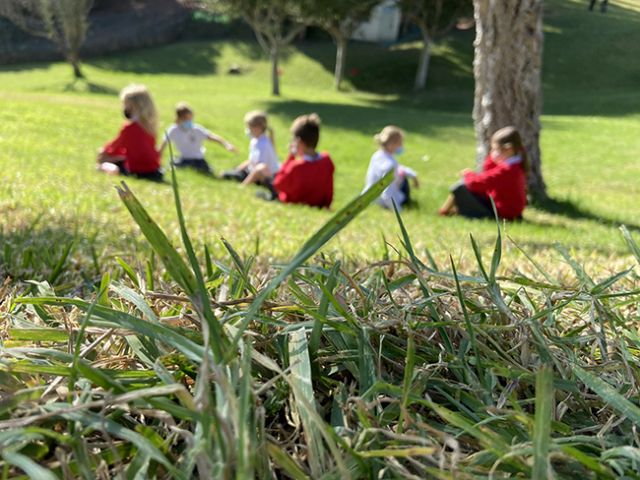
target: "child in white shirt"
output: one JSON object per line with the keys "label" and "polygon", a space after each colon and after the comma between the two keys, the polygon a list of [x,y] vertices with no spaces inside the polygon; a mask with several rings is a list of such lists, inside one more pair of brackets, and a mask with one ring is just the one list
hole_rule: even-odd
{"label": "child in white shirt", "polygon": [[167,131],[167,138],[165,138],[160,148],[160,155],[166,146],[167,141],[171,141],[176,147],[179,153],[179,157],[174,160],[174,164],[177,168],[186,167],[190,167],[200,172],[207,174],[212,175],[213,171],[207,162],[204,157],[205,149],[203,145],[205,140],[213,141],[224,147],[227,151],[236,152],[236,148],[230,143],[223,138],[209,131],[200,125],[193,123],[194,113],[191,107],[185,102],[180,102],[176,107],[176,121]]}
{"label": "child in white shirt", "polygon": [[264,112],[256,111],[252,111],[245,115],[244,120],[247,136],[251,138],[249,146],[249,152],[248,159],[239,165],[234,170],[228,171],[223,173],[223,178],[240,181],[244,185],[248,185],[254,183],[262,185],[270,184],[273,178],[280,168],[280,164],[274,148],[271,129],[269,129],[267,121],[267,116]]}
{"label": "child in white shirt", "polygon": [[415,171],[405,166],[400,165],[395,157],[403,152],[404,131],[394,126],[387,126],[378,134],[374,138],[380,147],[371,158],[365,181],[365,190],[369,189],[372,185],[381,179],[390,170],[394,170],[394,180],[383,192],[376,202],[383,207],[391,209],[394,202],[398,209],[410,201],[410,189],[409,180],[411,180],[415,188],[419,187],[417,175]]}

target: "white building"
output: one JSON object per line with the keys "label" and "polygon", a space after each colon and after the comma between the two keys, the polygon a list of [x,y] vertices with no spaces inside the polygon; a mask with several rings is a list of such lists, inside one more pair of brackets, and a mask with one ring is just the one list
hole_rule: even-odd
{"label": "white building", "polygon": [[357,40],[376,42],[392,42],[398,39],[399,32],[401,21],[401,11],[395,0],[384,0],[377,6],[373,10],[369,21],[360,25],[351,38]]}

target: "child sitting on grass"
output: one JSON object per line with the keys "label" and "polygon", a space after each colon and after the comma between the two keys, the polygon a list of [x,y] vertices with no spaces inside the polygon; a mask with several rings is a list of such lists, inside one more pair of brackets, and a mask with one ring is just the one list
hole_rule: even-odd
{"label": "child sitting on grass", "polygon": [[130,175],[159,182],[163,182],[163,173],[160,167],[160,156],[155,147],[157,127],[157,114],[155,106],[149,92],[145,86],[132,84],[126,87],[121,91],[120,98],[123,104],[123,113],[127,121],[121,129],[117,137],[102,148],[99,152],[97,158],[97,167],[100,171],[114,175]]}
{"label": "child sitting on grass", "polygon": [[329,208],[333,198],[333,183],[334,165],[328,153],[317,153],[316,148],[319,141],[320,127],[320,119],[316,113],[308,115],[304,115],[295,119],[291,128],[292,139],[289,157],[275,177],[273,184],[273,188],[278,200],[285,203],[297,203],[324,208]]}
{"label": "child sitting on grass", "polygon": [[205,140],[213,141],[224,147],[227,151],[234,152],[236,151],[235,147],[230,143],[221,137],[209,131],[200,125],[193,122],[194,117],[194,113],[191,107],[185,102],[180,102],[176,107],[176,121],[167,131],[167,138],[164,139],[160,149],[160,155],[166,147],[169,140],[177,147],[180,156],[174,160],[174,164],[177,168],[188,167],[205,174],[212,175],[213,170],[204,158],[205,149],[203,145]]}
{"label": "child sitting on grass", "polygon": [[398,163],[396,157],[404,152],[403,144],[404,133],[400,128],[393,126],[387,126],[378,134],[374,137],[379,146],[379,150],[372,155],[367,173],[364,190],[368,190],[371,186],[382,178],[390,171],[394,171],[394,180],[383,192],[377,200],[378,204],[389,209],[393,208],[393,203],[399,209],[410,201],[410,190],[409,179],[411,179],[415,188],[419,187],[417,175],[413,170]]}
{"label": "child sitting on grass", "polygon": [[440,215],[460,215],[470,218],[494,218],[491,202],[492,197],[499,218],[509,220],[520,219],[527,202],[526,193],[526,177],[529,167],[528,161],[521,137],[517,130],[511,126],[497,130],[491,138],[491,150],[485,160],[481,173],[466,169],[461,172],[462,180],[452,186],[451,193],[439,211]]}
{"label": "child sitting on grass", "polygon": [[249,146],[249,158],[234,169],[223,173],[223,178],[240,181],[244,185],[255,183],[263,185],[272,182],[274,176],[280,168],[280,164],[275,151],[273,143],[273,132],[268,126],[267,117],[266,113],[259,111],[253,111],[246,114],[244,118],[245,127],[247,136],[251,138]]}

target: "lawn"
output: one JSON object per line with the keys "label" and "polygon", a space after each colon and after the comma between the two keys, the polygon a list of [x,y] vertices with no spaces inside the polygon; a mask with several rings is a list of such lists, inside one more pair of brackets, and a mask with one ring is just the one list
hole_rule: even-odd
{"label": "lawn", "polygon": [[[371,137],[386,124],[397,124],[407,131],[405,163],[419,171],[423,187],[414,193],[419,206],[402,214],[419,251],[428,248],[437,258],[470,256],[467,235],[472,232],[483,245],[492,240],[496,228],[492,223],[438,217],[436,211],[459,170],[473,165],[475,144],[472,123],[472,32],[456,32],[436,45],[427,91],[418,95],[409,93],[418,45],[410,43],[387,47],[356,43],[349,52],[353,71],[344,93],[331,90],[332,45],[323,38],[311,38],[287,50],[282,65],[283,97],[269,97],[268,63],[251,38],[237,41],[187,42],[85,61],[88,83],[71,84],[69,67],[61,63],[8,66],[0,69],[0,89],[3,99],[0,144],[0,234],[13,248],[1,260],[10,274],[29,277],[29,258],[23,260],[24,240],[37,252],[76,239],[72,257],[80,269],[93,247],[100,262],[117,254],[135,263],[139,234],[116,198],[114,178],[98,175],[93,170],[94,151],[116,133],[122,121],[117,91],[132,81],[148,85],[158,105],[164,128],[172,122],[172,106],[183,99],[195,106],[197,121],[231,140],[241,151],[234,156],[212,144],[207,156],[218,172],[244,159],[248,147],[241,120],[245,112],[258,108],[268,110],[281,156],[286,148],[289,124],[296,115],[316,111],[323,119],[321,148],[330,152],[336,164],[334,211],[360,192],[370,155],[376,149]],[[545,177],[552,197],[559,201],[555,213],[530,207],[522,223],[505,225],[505,232],[524,248],[546,252],[558,241],[583,258],[621,256],[625,250],[616,225],[638,223],[636,199],[640,188],[634,180],[640,172],[640,93],[637,87],[639,60],[629,52],[640,42],[640,11],[632,2],[613,6],[607,15],[586,12],[581,2],[550,2],[547,8],[542,146]],[[195,241],[221,254],[220,237],[225,237],[241,252],[279,261],[289,256],[305,237],[330,217],[331,212],[267,203],[254,197],[255,190],[179,172],[186,218]],[[358,259],[379,257],[384,248],[383,238],[395,244],[398,233],[393,213],[372,207],[325,249]],[[177,231],[169,188],[130,179],[129,184],[171,236]],[[231,64],[240,64],[246,72],[239,77],[225,74]]]}
{"label": "lawn", "polygon": [[[436,45],[427,92],[409,93],[419,45],[410,43],[387,47],[355,43],[349,51],[353,70],[344,93],[331,90],[332,45],[318,34],[288,49],[282,64],[283,97],[268,97],[268,62],[249,38],[193,41],[85,61],[88,82],[70,83],[70,67],[59,62],[1,68],[0,193],[0,468],[3,478],[185,478],[433,478],[638,479],[640,459],[638,296],[640,292],[637,198],[640,150],[640,60],[633,53],[640,43],[640,4],[615,1],[606,15],[587,12],[584,2],[547,1],[542,145],[545,176],[553,203],[526,211],[524,221],[497,227],[495,222],[442,218],[435,213],[457,171],[474,163],[471,32],[457,32]],[[335,202],[331,212],[260,201],[251,189],[181,171],[177,173],[185,223],[179,221],[172,187],[131,179],[116,192],[116,179],[95,173],[94,152],[117,131],[122,121],[117,91],[130,82],[146,83],[155,96],[165,127],[171,123],[173,104],[184,99],[195,107],[198,121],[241,147],[237,156],[211,145],[208,156],[218,172],[243,160],[247,145],[241,118],[248,109],[268,110],[280,153],[288,142],[287,125],[298,114],[316,111],[324,118],[321,147],[331,152],[336,164]],[[402,212],[402,223],[390,212],[371,205],[317,254],[317,246],[337,228],[331,216],[347,204],[352,215],[366,202],[348,203],[360,192],[376,132],[391,122],[407,130],[406,153],[401,159],[420,173],[422,188],[414,193],[419,207]],[[174,249],[146,217],[137,198],[178,248]],[[224,73],[232,63],[244,67],[241,77]],[[302,243],[327,221],[328,225],[301,247]]]}

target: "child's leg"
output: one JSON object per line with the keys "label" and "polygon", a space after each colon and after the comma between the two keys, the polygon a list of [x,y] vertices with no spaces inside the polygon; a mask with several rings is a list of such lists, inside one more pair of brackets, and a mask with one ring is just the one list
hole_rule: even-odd
{"label": "child's leg", "polygon": [[407,204],[411,202],[410,189],[410,185],[408,180],[405,176],[400,186],[400,190],[404,195],[403,205]]}
{"label": "child's leg", "polygon": [[122,173],[119,165],[114,163],[108,162],[103,162],[97,165],[97,170],[110,175],[119,175]]}
{"label": "child's leg", "polygon": [[243,181],[242,184],[246,186],[254,183],[262,183],[266,180],[271,178],[271,174],[268,168],[263,164],[259,164],[251,171]]}
{"label": "child's leg", "polygon": [[450,193],[445,201],[439,210],[439,214],[444,215],[451,215],[457,213],[455,210],[456,210],[456,206],[454,194]]}
{"label": "child's leg", "polygon": [[111,175],[118,175],[122,173],[124,164],[125,158],[121,156],[111,156],[101,151],[98,155],[96,160],[97,162],[96,168],[98,170]]}
{"label": "child's leg", "polygon": [[223,172],[222,178],[228,180],[234,180],[239,182],[243,182],[248,176],[248,171],[245,169],[236,169]]}

